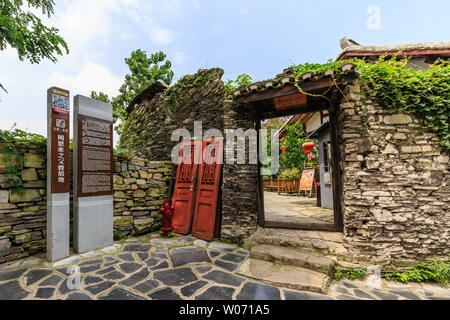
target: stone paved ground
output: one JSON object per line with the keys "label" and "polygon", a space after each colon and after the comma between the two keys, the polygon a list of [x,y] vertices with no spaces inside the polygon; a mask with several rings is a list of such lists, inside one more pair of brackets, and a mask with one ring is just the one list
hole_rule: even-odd
{"label": "stone paved ground", "polygon": [[[248,257],[248,251],[234,246],[218,242],[209,243],[190,237],[177,236],[171,239],[162,239],[158,233],[144,237],[131,239],[107,248],[80,255],[74,255],[67,259],[53,264],[44,261],[42,255],[0,266],[0,300],[34,300],[38,299],[85,300],[140,300],[144,299],[165,300],[185,299],[190,300],[276,300],[359,299],[392,299],[396,300],[415,299],[450,299],[450,289],[432,285],[401,285],[390,283],[381,291],[373,291],[366,289],[363,282],[342,281],[333,285],[328,296],[275,287],[236,275],[235,271]],[[70,276],[72,270],[76,265],[81,273],[79,289],[71,289],[77,284],[76,277]]]}

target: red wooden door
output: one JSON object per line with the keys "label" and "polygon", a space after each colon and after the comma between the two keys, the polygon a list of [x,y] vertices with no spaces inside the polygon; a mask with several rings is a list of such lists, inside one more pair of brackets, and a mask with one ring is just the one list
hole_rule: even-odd
{"label": "red wooden door", "polygon": [[181,147],[174,193],[172,204],[175,207],[173,220],[174,232],[181,234],[189,234],[191,230],[191,226],[194,203],[196,180],[199,160],[195,161],[195,159],[199,159],[200,154],[201,142],[190,142],[182,145]]}
{"label": "red wooden door", "polygon": [[[219,193],[223,153],[223,138],[207,141],[203,141],[202,153],[205,154],[199,170],[199,176],[197,186],[197,191],[192,229],[192,235],[198,238],[210,241],[213,237],[216,230],[216,224],[218,209],[218,197]],[[219,158],[221,161],[217,163]]]}

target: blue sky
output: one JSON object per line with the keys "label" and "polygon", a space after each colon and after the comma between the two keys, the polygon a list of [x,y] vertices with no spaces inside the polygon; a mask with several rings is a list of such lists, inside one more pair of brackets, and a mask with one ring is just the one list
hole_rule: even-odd
{"label": "blue sky", "polygon": [[[9,129],[16,121],[19,128],[46,135],[46,89],[52,85],[70,89],[72,96],[78,94],[89,95],[91,90],[104,91],[112,95],[116,93],[128,71],[123,59],[139,48],[150,53],[162,50],[172,62],[176,80],[186,74],[193,74],[200,68],[222,67],[225,71],[224,80],[233,79],[243,73],[249,74],[256,80],[271,78],[293,63],[324,62],[330,58],[335,58],[340,52],[339,39],[345,35],[362,44],[373,45],[387,45],[424,42],[450,41],[450,1],[446,0],[373,0],[369,1],[353,0],[334,1],[288,0],[269,1],[263,0],[56,0],[55,15],[47,22],[60,29],[71,50],[70,55],[60,58],[56,64],[47,61],[37,65],[19,61],[13,48],[0,53],[0,81],[8,90],[10,94],[0,93],[0,129]],[[366,22],[374,15],[366,10],[374,5],[380,10],[380,29],[369,29]]]}

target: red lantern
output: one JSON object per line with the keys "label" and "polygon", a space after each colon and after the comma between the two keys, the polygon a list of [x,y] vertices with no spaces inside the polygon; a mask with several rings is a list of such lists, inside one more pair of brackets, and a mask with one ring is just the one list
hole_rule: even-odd
{"label": "red lantern", "polygon": [[307,142],[302,145],[302,148],[305,149],[305,155],[308,155],[308,160],[311,161],[312,159],[310,154],[313,152],[313,147],[314,149],[315,145],[313,142]]}

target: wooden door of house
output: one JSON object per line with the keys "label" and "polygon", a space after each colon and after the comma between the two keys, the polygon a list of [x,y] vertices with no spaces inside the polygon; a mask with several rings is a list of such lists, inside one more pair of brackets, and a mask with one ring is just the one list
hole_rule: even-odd
{"label": "wooden door of house", "polygon": [[184,234],[189,234],[191,230],[191,224],[194,205],[195,194],[195,190],[200,152],[202,145],[200,141],[194,141],[196,142],[184,143],[181,147],[178,165],[174,194],[172,203],[175,208],[174,213],[173,224],[175,233]]}
{"label": "wooden door of house", "polygon": [[213,239],[218,230],[218,200],[223,159],[223,138],[207,141],[203,141],[202,154],[204,154],[202,164],[200,165],[194,214],[192,228],[192,236],[209,241]]}

